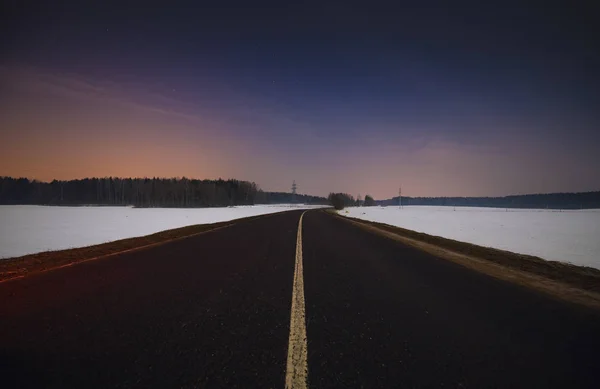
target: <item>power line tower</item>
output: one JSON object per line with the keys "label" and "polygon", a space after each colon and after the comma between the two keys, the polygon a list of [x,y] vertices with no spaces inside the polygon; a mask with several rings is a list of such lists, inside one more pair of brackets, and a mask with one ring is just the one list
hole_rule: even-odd
{"label": "power line tower", "polygon": [[292,203],[294,203],[296,202],[297,186],[295,180],[294,180],[291,188],[292,194]]}

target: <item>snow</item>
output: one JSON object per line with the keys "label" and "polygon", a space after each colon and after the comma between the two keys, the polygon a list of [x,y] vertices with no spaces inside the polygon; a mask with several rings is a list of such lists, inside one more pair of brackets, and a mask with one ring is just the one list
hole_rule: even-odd
{"label": "snow", "polygon": [[127,238],[142,236],[166,230],[190,225],[222,222],[247,217],[297,209],[311,209],[319,206],[292,204],[290,205],[267,205],[190,209],[113,207],[94,207],[0,206],[0,258],[8,258],[45,251],[87,246]]}
{"label": "snow", "polygon": [[593,267],[600,269],[600,209],[565,211],[522,209],[511,209],[460,207],[404,206],[402,210],[395,206],[389,207],[351,207],[338,212],[343,215],[400,227],[433,235],[523,254],[533,255],[549,260],[553,260]]}

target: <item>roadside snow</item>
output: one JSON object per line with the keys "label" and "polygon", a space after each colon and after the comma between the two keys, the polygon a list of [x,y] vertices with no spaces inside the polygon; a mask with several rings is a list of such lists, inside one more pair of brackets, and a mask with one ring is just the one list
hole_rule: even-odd
{"label": "roadside snow", "polygon": [[518,253],[533,255],[549,260],[553,260],[593,267],[600,269],[600,210],[580,210],[570,211],[502,209],[495,208],[406,206],[401,210],[396,206],[391,207],[351,207],[339,212],[343,215],[397,226],[437,236]]}
{"label": "roadside snow", "polygon": [[0,258],[7,258],[51,250],[58,250],[92,245],[127,238],[142,236],[166,230],[190,225],[222,222],[246,217],[298,209],[306,209],[318,207],[298,204],[272,205],[244,206],[222,208],[181,209],[159,208],[106,207],[0,206]]}

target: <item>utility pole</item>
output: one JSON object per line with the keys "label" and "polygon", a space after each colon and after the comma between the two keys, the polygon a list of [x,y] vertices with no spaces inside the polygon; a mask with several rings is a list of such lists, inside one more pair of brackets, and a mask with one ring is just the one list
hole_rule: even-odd
{"label": "utility pole", "polygon": [[294,179],[291,189],[292,193],[292,203],[295,203],[296,201],[297,186]]}
{"label": "utility pole", "polygon": [[402,209],[401,192],[401,187],[399,187],[399,209]]}

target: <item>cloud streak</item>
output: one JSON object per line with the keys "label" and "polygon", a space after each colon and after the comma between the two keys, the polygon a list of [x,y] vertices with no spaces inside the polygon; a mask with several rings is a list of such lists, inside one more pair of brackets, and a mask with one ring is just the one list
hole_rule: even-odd
{"label": "cloud streak", "polygon": [[539,132],[528,122],[475,118],[447,122],[403,120],[402,116],[380,117],[367,114],[345,116],[345,108],[321,122],[309,113],[300,114],[291,107],[273,103],[225,88],[220,93],[217,85],[185,100],[160,92],[166,88],[135,82],[120,83],[72,74],[50,72],[37,69],[2,66],[0,70],[0,102],[0,124],[4,130],[0,135],[0,175],[28,176],[46,180],[98,176],[186,176],[202,178],[230,177],[253,180],[267,190],[288,190],[293,178],[299,183],[302,192],[325,195],[330,191],[343,191],[382,198],[394,196],[400,183],[407,195],[502,195],[515,193],[588,190],[600,189],[593,183],[600,182],[600,172],[594,168],[595,152],[576,131],[569,137],[560,136],[541,125]]}

